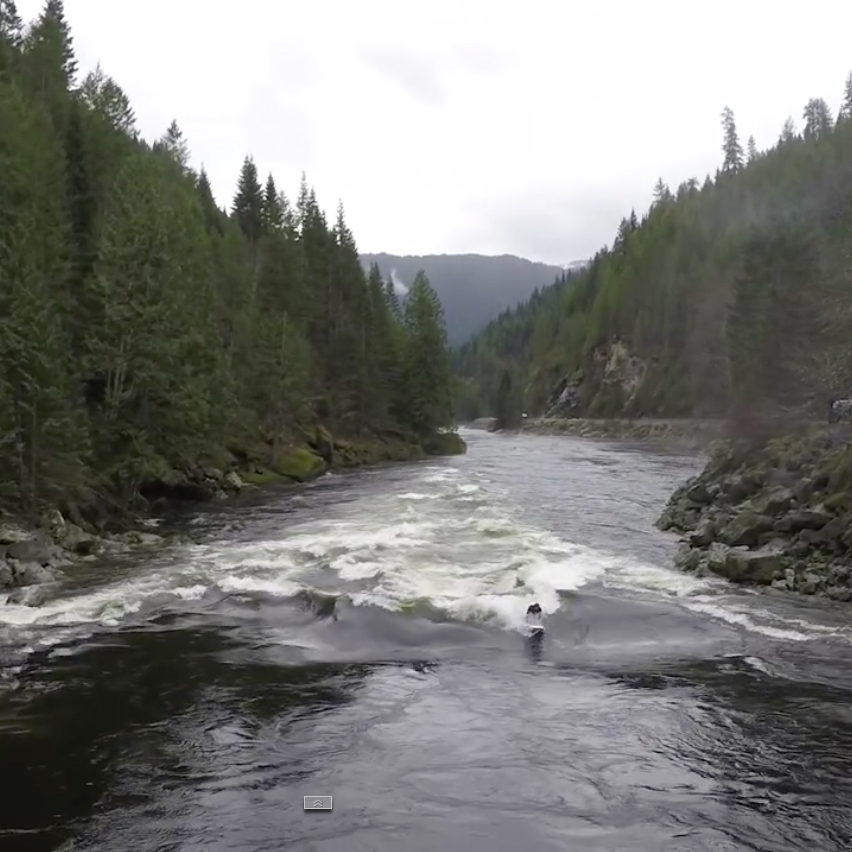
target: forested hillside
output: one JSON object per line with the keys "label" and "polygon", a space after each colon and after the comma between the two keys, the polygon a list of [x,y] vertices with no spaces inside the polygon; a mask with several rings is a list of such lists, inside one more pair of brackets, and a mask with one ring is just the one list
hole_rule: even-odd
{"label": "forested hillside", "polygon": [[538,414],[548,411],[570,416],[720,416],[773,415],[790,412],[824,415],[828,395],[849,393],[852,368],[852,78],[850,74],[837,117],[821,97],[805,104],[801,131],[788,117],[773,148],[760,152],[750,137],[744,146],[731,109],[722,112],[723,161],[714,178],[686,180],[674,190],[659,181],[650,210],[640,218],[633,212],[623,218],[612,245],[602,249],[569,287],[552,287],[520,309],[503,315],[456,354],[456,369],[463,381],[458,413],[465,417],[505,410],[509,419],[517,419],[521,405]]}
{"label": "forested hillside", "polygon": [[24,27],[11,0],[0,0],[0,503],[15,510],[110,499],[118,507],[134,503],[148,481],[165,479],[189,465],[263,457],[273,467],[282,448],[304,444],[317,430],[362,441],[428,444],[451,417],[450,367],[440,303],[424,276],[417,277],[402,306],[374,268],[365,276],[342,208],[330,224],[305,179],[293,204],[278,190],[272,175],[262,180],[250,156],[244,160],[230,213],[217,208],[206,174],[189,168],[189,149],[176,122],[153,145],[140,138],[131,104],[118,84],[98,68],[80,80],[62,0],[49,0],[37,20]]}
{"label": "forested hillside", "polygon": [[503,311],[513,307],[529,298],[535,290],[552,284],[562,273],[562,268],[532,261],[510,255],[488,256],[474,254],[456,255],[398,256],[383,254],[362,254],[362,263],[367,267],[374,263],[378,264],[386,280],[395,272],[401,284],[408,288],[420,269],[425,272],[437,293],[445,309],[448,338],[451,345],[461,345]]}

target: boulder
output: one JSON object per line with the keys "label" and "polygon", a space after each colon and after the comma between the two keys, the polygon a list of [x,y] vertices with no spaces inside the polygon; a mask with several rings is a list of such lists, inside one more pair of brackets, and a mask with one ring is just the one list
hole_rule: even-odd
{"label": "boulder", "polygon": [[61,548],[51,542],[38,538],[18,541],[6,547],[6,557],[17,562],[28,563],[45,566],[63,561],[64,555]]}
{"label": "boulder", "polygon": [[771,516],[781,515],[789,510],[796,499],[794,492],[789,488],[776,488],[756,503],[756,508],[759,513]]}
{"label": "boulder", "polygon": [[774,521],[771,517],[752,511],[744,511],[734,516],[719,533],[720,541],[730,546],[739,546],[756,547],[764,534],[773,531]]}
{"label": "boulder", "polygon": [[238,473],[235,471],[230,471],[223,479],[223,486],[228,490],[235,492],[239,492],[244,488],[244,484]]}
{"label": "boulder", "polygon": [[695,572],[701,564],[702,560],[702,555],[701,551],[691,546],[686,542],[681,542],[674,560],[677,567],[686,572]]}
{"label": "boulder", "polygon": [[691,484],[687,489],[685,495],[688,500],[698,506],[708,505],[711,501],[712,497],[705,483],[698,479]]}
{"label": "boulder", "polygon": [[819,530],[824,527],[833,519],[833,515],[822,507],[817,507],[812,509],[796,509],[788,513],[778,521],[775,527],[778,531],[794,534],[803,530]]}
{"label": "boulder", "polygon": [[38,585],[51,582],[56,579],[56,575],[48,568],[33,562],[14,562],[12,566],[14,585],[21,587]]}
{"label": "boulder", "polygon": [[714,541],[716,533],[716,525],[713,519],[709,517],[704,517],[697,525],[694,531],[688,535],[688,539],[691,545],[695,547],[707,547]]}
{"label": "boulder", "polygon": [[35,537],[35,533],[13,524],[0,524],[0,545],[8,545],[23,541],[31,541]]}
{"label": "boulder", "polygon": [[318,425],[315,429],[314,438],[312,445],[319,457],[324,460],[327,465],[332,465],[334,460],[334,441],[329,431],[322,426]]}
{"label": "boulder", "polygon": [[7,601],[8,604],[33,607],[41,606],[46,601],[46,593],[42,586],[30,586],[12,589],[8,596]]}
{"label": "boulder", "polygon": [[0,559],[0,589],[8,588],[14,585],[14,576],[12,568],[5,560]]}
{"label": "boulder", "polygon": [[308,482],[322,475],[327,469],[327,464],[320,455],[304,447],[293,447],[279,451],[272,466],[275,473],[298,482]]}
{"label": "boulder", "polygon": [[98,537],[88,533],[78,526],[70,522],[65,522],[61,529],[56,532],[54,540],[62,547],[71,552],[84,556],[94,553],[100,549],[101,541]]}
{"label": "boulder", "polygon": [[725,555],[724,559],[719,559],[713,563],[713,570],[718,574],[734,582],[761,585],[768,585],[778,579],[783,577],[787,564],[784,551],[774,548],[765,548],[753,550],[743,547],[731,547]]}

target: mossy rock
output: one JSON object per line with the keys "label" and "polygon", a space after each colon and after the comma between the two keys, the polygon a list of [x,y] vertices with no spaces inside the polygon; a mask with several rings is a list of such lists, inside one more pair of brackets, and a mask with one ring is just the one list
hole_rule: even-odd
{"label": "mossy rock", "polygon": [[267,468],[258,465],[254,465],[248,468],[240,470],[239,475],[244,484],[257,487],[261,487],[279,482],[283,479],[282,475]]}
{"label": "mossy rock", "polygon": [[327,471],[327,465],[324,459],[306,447],[295,447],[279,451],[272,466],[275,473],[298,482],[307,482],[317,478]]}
{"label": "mossy rock", "polygon": [[440,432],[430,436],[423,441],[423,448],[428,455],[458,455],[465,454],[467,449],[467,445],[457,432],[451,431]]}
{"label": "mossy rock", "polygon": [[834,512],[852,509],[852,494],[846,491],[839,491],[831,494],[823,500],[823,506],[828,510]]}
{"label": "mossy rock", "polygon": [[307,442],[319,457],[329,466],[333,464],[334,460],[335,441],[328,429],[321,425],[317,425],[314,430],[313,438]]}
{"label": "mossy rock", "polygon": [[390,440],[375,439],[338,439],[335,443],[335,463],[343,468],[349,468],[374,465],[384,462],[399,462],[410,461],[422,458],[424,454],[423,449],[420,445],[396,439]]}

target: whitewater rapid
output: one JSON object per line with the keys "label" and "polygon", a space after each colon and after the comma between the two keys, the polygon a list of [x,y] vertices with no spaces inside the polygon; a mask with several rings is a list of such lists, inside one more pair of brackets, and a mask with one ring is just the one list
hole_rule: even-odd
{"label": "whitewater rapid", "polygon": [[[849,628],[837,621],[825,624],[765,606],[756,596],[736,591],[721,580],[689,576],[631,551],[629,540],[612,549],[575,542],[530,521],[510,483],[491,478],[468,457],[457,460],[425,463],[349,476],[327,476],[308,487],[276,493],[265,513],[253,507],[197,515],[196,526],[204,529],[200,543],[169,543],[118,573],[107,563],[89,586],[62,588],[40,608],[0,604],[0,640],[30,651],[119,626],[131,616],[149,615],[212,595],[291,597],[303,591],[335,597],[355,607],[377,607],[397,613],[426,612],[506,631],[523,631],[526,606],[537,600],[547,617],[571,605],[571,594],[587,588],[606,588],[610,593],[676,599],[685,608],[739,628],[787,641],[849,636]],[[480,442],[499,439],[477,436]]]}

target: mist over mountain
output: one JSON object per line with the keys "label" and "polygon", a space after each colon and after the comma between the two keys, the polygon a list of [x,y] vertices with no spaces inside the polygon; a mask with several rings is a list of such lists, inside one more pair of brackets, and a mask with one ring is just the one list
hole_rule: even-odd
{"label": "mist over mountain", "polygon": [[398,256],[384,253],[360,255],[365,268],[377,262],[385,280],[392,278],[398,292],[404,293],[419,270],[423,270],[440,298],[444,309],[449,341],[452,345],[461,344],[506,309],[528,299],[537,288],[549,286],[567,269],[583,262],[574,262],[563,267],[536,262],[511,255],[489,256],[474,254],[452,255]]}

